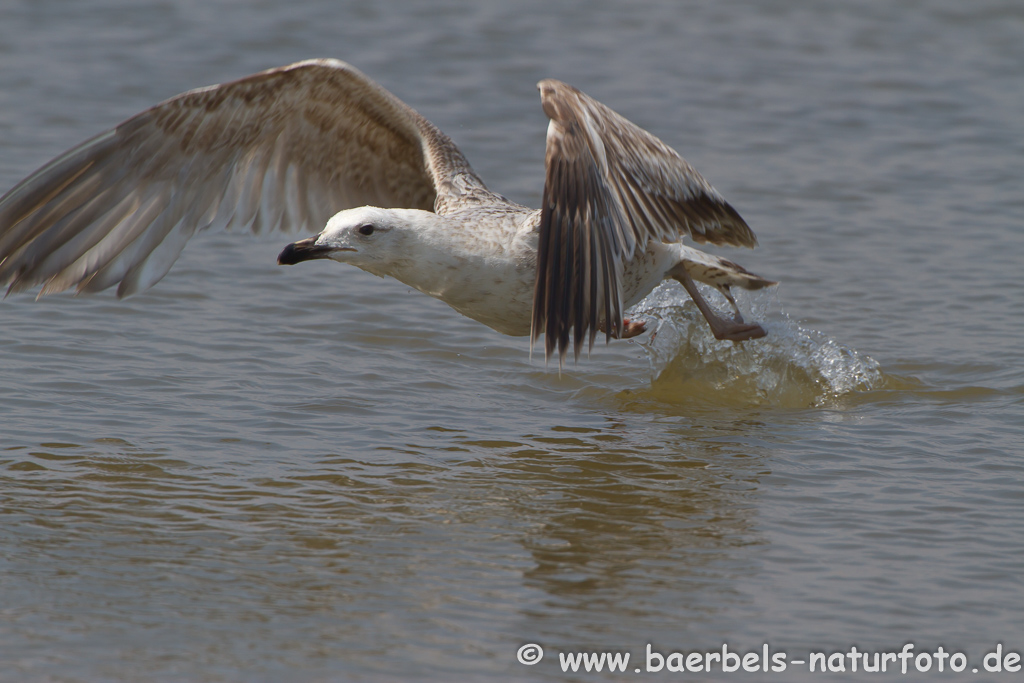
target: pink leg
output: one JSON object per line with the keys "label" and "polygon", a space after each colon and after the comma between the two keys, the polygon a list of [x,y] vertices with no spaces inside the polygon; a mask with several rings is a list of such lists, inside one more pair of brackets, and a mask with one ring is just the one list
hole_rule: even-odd
{"label": "pink leg", "polygon": [[646,331],[646,322],[635,320],[623,319],[623,330],[620,338],[625,339],[631,338],[640,335]]}
{"label": "pink leg", "polygon": [[[767,334],[762,327],[755,323],[749,324],[744,322],[738,310],[732,320],[723,317],[713,310],[701,294],[693,280],[683,269],[679,268],[680,274],[673,273],[673,277],[683,285],[707,321],[716,339],[723,340],[741,341],[763,337]],[[735,308],[735,301],[730,300]]]}
{"label": "pink leg", "polygon": [[[615,338],[626,339],[640,335],[646,331],[646,322],[635,320],[623,319],[623,323],[621,335]],[[605,326],[603,320],[597,327],[601,332],[605,332]]]}

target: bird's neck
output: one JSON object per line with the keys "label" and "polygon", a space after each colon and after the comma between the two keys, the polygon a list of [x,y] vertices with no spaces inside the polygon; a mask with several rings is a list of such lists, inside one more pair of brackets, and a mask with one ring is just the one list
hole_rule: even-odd
{"label": "bird's neck", "polygon": [[[529,313],[529,299],[534,275],[534,263],[524,256],[516,238],[522,221],[511,215],[507,221],[491,216],[476,220],[471,216],[441,216],[419,212],[426,215],[409,216],[404,222],[408,229],[401,252],[388,264],[387,271],[375,273],[390,276],[426,294],[444,301],[466,315],[500,329],[488,316],[490,310],[500,306],[507,307],[512,302]],[[500,318],[507,318],[518,323],[521,311],[498,312]],[[525,334],[516,327],[514,331],[500,330],[512,334]],[[520,307],[519,299],[527,302]]]}
{"label": "bird's neck", "polygon": [[401,250],[386,265],[386,272],[376,273],[390,276],[425,293],[442,298],[441,293],[450,287],[450,281],[482,255],[467,242],[468,228],[463,222],[429,212],[413,210],[402,210],[402,217],[404,237]]}

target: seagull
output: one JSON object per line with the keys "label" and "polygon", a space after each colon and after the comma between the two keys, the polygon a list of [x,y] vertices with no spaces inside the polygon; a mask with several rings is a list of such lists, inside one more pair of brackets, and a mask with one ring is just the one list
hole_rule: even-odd
{"label": "seagull", "polygon": [[[166,274],[194,233],[212,227],[248,227],[254,230],[322,230],[315,236],[286,245],[277,260],[282,265],[326,258],[394,279],[445,302],[460,313],[507,335],[530,336],[531,348],[543,334],[546,359],[557,352],[560,368],[571,347],[575,360],[601,331],[607,340],[639,335],[646,325],[622,315],[666,278],[681,282],[719,340],[741,341],[765,336],[762,326],[744,321],[730,290],[733,286],[753,290],[776,284],[726,260],[681,243],[685,236],[700,244],[754,247],[757,239],[743,219],[701,175],[665,143],[570,85],[550,78],[538,84],[542,107],[548,118],[542,209],[521,206],[488,189],[450,138],[394,95],[348,63],[317,58],[269,70],[231,82],[188,91],[144,111],[56,157],[0,198],[0,282],[12,293],[39,286],[39,297],[68,289],[90,294],[116,285],[119,298],[150,288]],[[733,313],[724,315],[707,303],[696,283],[708,284],[724,296]]]}

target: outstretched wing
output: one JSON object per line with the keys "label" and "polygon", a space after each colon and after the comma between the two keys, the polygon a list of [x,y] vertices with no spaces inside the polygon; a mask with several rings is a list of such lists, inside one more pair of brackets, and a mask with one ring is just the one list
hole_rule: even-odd
{"label": "outstretched wing", "polygon": [[551,118],[547,134],[546,166],[531,336],[533,342],[544,332],[547,358],[557,349],[562,360],[568,347],[571,329],[575,355],[578,360],[584,338],[592,348],[599,324],[603,324],[607,338],[620,336],[622,328],[621,276],[623,263],[653,240],[676,242],[685,234],[701,243],[753,247],[757,238],[736,211],[684,159],[663,142],[570,85],[551,79],[538,83],[544,112]]}
{"label": "outstretched wing", "polygon": [[251,226],[257,232],[264,229],[320,230],[336,211],[367,204],[393,208],[445,209],[446,201],[464,189],[484,186],[451,140],[395,96],[351,66],[336,60],[311,60],[257,74],[229,83],[190,91],[159,104],[56,158],[0,198],[0,284],[9,284],[9,293],[42,284],[41,295],[77,286],[78,291],[97,291],[119,283],[119,297],[145,289],[162,278],[195,232],[213,225]]}

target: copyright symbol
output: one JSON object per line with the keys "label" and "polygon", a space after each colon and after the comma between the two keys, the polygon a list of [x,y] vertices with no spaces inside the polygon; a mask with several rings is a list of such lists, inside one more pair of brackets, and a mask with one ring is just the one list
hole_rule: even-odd
{"label": "copyright symbol", "polygon": [[532,643],[528,643],[520,647],[517,653],[517,659],[522,664],[530,666],[536,664],[542,660],[544,656],[544,651],[540,645]]}

